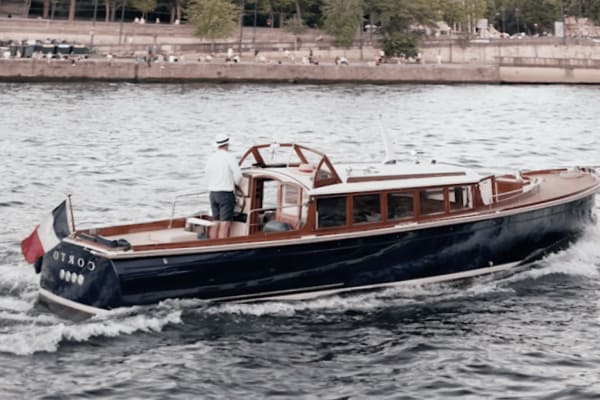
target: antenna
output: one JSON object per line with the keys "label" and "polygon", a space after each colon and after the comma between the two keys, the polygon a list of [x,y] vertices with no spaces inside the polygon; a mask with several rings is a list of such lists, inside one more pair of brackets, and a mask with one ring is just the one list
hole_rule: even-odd
{"label": "antenna", "polygon": [[385,157],[382,164],[394,164],[397,162],[393,158],[392,145],[391,140],[387,132],[384,128],[382,121],[382,117],[379,113],[379,119],[380,131],[382,136],[383,142],[385,149]]}

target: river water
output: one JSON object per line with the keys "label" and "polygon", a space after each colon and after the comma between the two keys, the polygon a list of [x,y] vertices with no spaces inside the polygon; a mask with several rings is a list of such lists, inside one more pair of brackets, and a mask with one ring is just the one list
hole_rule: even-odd
{"label": "river water", "polygon": [[[216,133],[230,134],[233,151],[240,155],[248,146],[261,142],[297,142],[326,151],[333,161],[384,159],[380,130],[389,132],[399,157],[411,157],[410,150],[424,151],[424,157],[457,162],[488,172],[547,167],[600,164],[600,86],[401,85],[397,86],[235,85],[136,85],[103,83],[75,84],[0,84],[0,208],[3,221],[0,238],[0,398],[57,399],[99,398],[122,399],[287,399],[417,399],[432,398],[573,399],[600,397],[600,226],[591,227],[571,249],[550,256],[530,268],[508,275],[483,277],[456,285],[435,285],[299,302],[272,302],[242,305],[212,305],[196,300],[170,300],[157,305],[118,310],[104,317],[74,323],[35,307],[38,277],[20,254],[19,243],[65,195],[72,194],[76,224],[85,227],[168,217],[174,194],[202,190],[204,162]],[[178,213],[207,207],[204,198],[181,206]]]}

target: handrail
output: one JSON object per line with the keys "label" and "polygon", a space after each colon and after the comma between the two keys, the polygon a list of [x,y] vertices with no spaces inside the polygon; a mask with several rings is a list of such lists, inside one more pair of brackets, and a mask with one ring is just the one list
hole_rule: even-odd
{"label": "handrail", "polygon": [[191,197],[196,196],[205,195],[209,192],[207,191],[201,191],[203,192],[185,193],[179,194],[175,196],[172,202],[171,212],[169,222],[168,228],[171,229],[172,227],[177,199],[184,197]]}
{"label": "handrail", "polygon": [[520,195],[529,194],[534,191],[539,191],[540,186],[540,182],[537,180],[533,180],[530,184],[530,186],[524,186],[520,188],[511,191],[500,193],[493,195],[496,203],[504,202],[519,197]]}
{"label": "handrail", "polygon": [[518,197],[518,195],[523,193],[523,190],[524,189],[520,188],[518,189],[506,192],[495,194],[492,196],[497,202],[504,201],[510,199],[514,197]]}

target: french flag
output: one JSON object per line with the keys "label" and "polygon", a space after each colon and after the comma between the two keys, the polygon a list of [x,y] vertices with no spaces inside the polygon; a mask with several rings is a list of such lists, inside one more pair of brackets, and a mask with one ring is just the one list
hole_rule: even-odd
{"label": "french flag", "polygon": [[70,198],[68,198],[59,205],[37,226],[30,235],[21,242],[21,249],[26,261],[31,264],[35,263],[47,252],[59,244],[62,239],[70,235],[73,230],[73,219],[72,221]]}

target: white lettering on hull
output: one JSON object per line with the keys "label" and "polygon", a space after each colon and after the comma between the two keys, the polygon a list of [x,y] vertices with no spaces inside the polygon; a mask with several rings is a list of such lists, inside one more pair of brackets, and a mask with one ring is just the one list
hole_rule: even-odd
{"label": "white lettering on hull", "polygon": [[52,256],[55,261],[59,261],[65,264],[77,266],[81,269],[86,268],[90,271],[94,271],[96,267],[95,263],[91,260],[87,260],[82,257],[77,257],[73,254],[68,254],[61,251],[55,250],[52,255]]}

